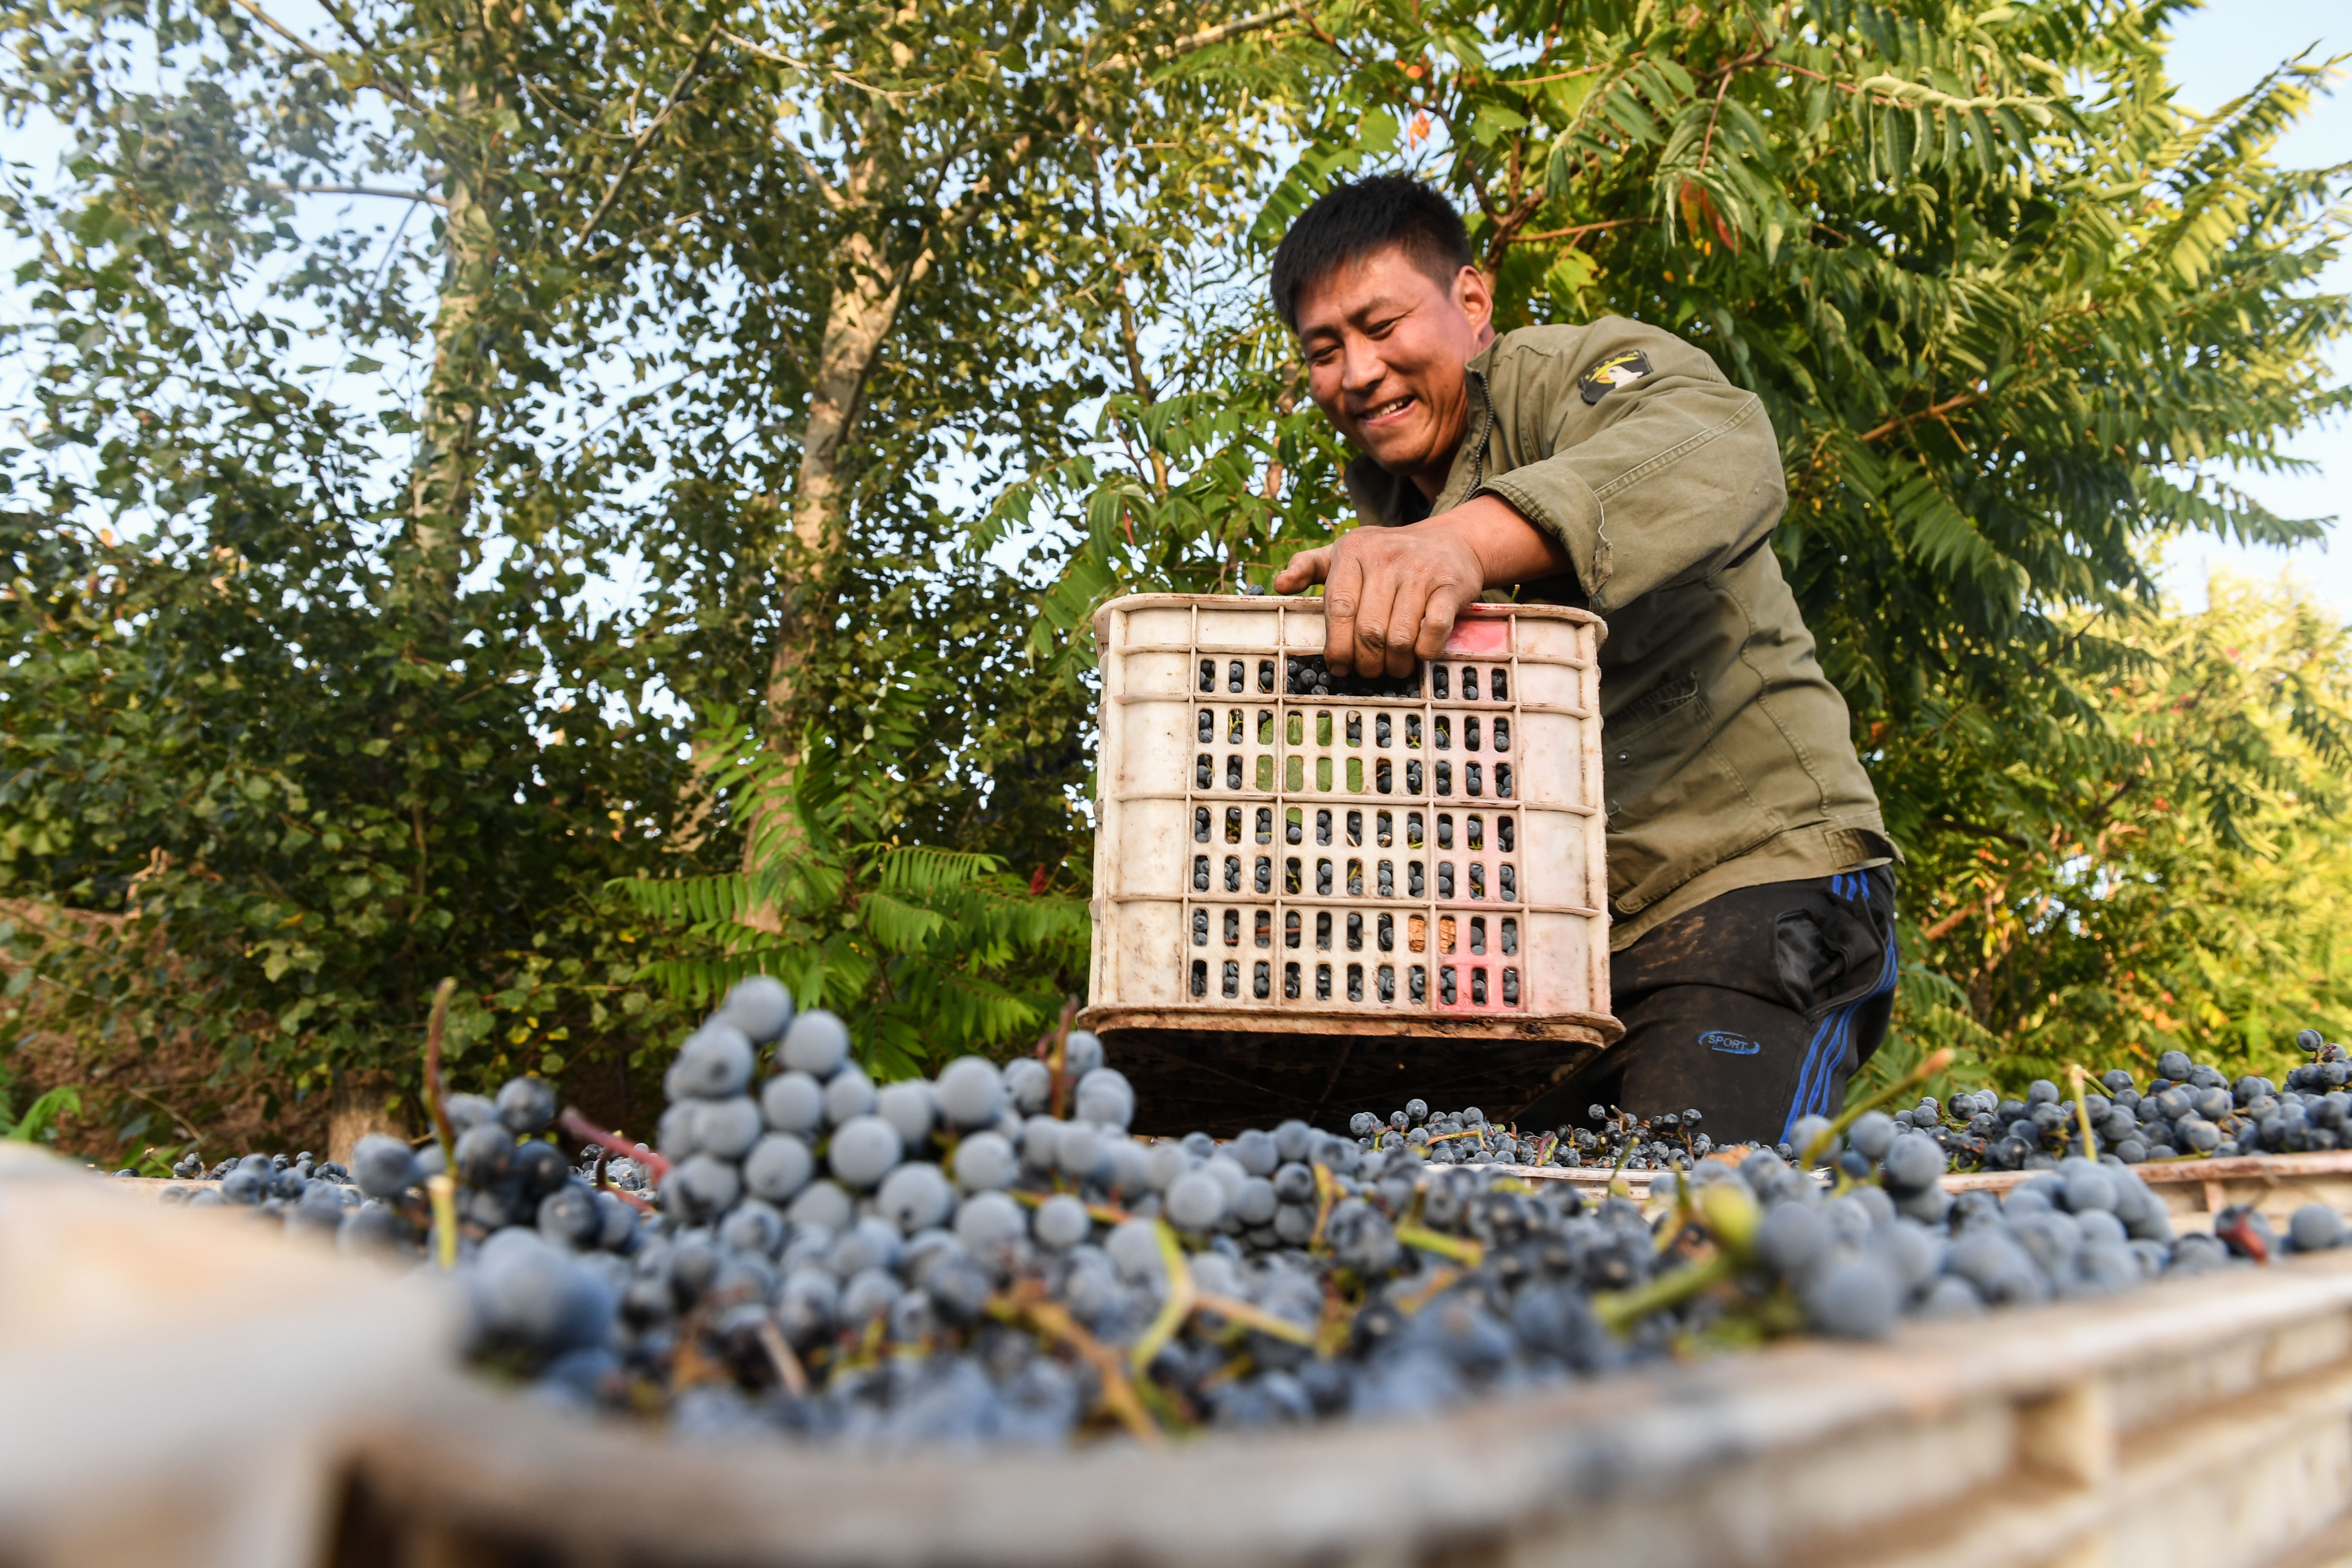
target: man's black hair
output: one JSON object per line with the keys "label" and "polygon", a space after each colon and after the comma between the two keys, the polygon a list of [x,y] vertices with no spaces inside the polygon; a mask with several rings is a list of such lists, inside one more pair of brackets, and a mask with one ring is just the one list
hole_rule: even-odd
{"label": "man's black hair", "polygon": [[1303,289],[1340,268],[1360,260],[1385,247],[1396,246],[1430,278],[1446,285],[1474,258],[1465,224],[1451,204],[1437,192],[1407,175],[1376,175],[1336,187],[1315,201],[1293,224],[1276,251],[1269,283],[1274,309],[1295,331],[1298,299]]}

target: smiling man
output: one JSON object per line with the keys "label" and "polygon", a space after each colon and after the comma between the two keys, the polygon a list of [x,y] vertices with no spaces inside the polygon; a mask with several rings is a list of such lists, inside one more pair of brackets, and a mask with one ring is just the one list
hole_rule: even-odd
{"label": "smiling man", "polygon": [[1314,400],[1360,453],[1346,476],[1362,526],[1294,558],[1274,584],[1284,594],[1324,583],[1328,660],[1336,670],[1402,675],[1441,650],[1460,608],[1491,590],[1591,609],[1609,625],[1601,658],[1614,1006],[1627,1035],[1576,1076],[1541,1089],[1520,1121],[1553,1126],[1602,1102],[1646,1115],[1697,1108],[1716,1141],[1783,1142],[1800,1116],[1836,1113],[1848,1079],[1884,1038],[1895,982],[1893,849],[1853,742],[1848,709],[1828,679],[1768,541],[1786,502],[1777,443],[1760,401],[1729,384],[1708,355],[1676,335],[1622,318],[1494,333],[1491,288],[1473,262],[1463,222],[1443,197],[1409,178],[1378,177],[1334,189],[1301,216],[1276,252],[1270,282],[1275,308],[1299,337]]}

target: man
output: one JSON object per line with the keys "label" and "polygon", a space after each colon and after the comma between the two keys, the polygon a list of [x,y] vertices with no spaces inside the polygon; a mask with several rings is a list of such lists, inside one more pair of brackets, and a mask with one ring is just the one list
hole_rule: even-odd
{"label": "man", "polygon": [[1837,1112],[1847,1080],[1885,1037],[1895,983],[1893,848],[1853,745],[1846,704],[1826,679],[1768,539],[1786,503],[1777,443],[1759,400],[1728,383],[1707,354],[1674,334],[1618,317],[1495,334],[1491,288],[1473,262],[1463,222],[1440,195],[1393,175],[1336,188],[1302,214],[1276,252],[1270,282],[1275,308],[1298,336],[1316,403],[1360,452],[1346,479],[1363,526],[1294,558],[1273,585],[1285,594],[1324,583],[1329,664],[1338,670],[1400,676],[1440,652],[1459,609],[1490,588],[1589,608],[1608,622],[1601,659],[1612,952],[1612,990],[1624,1040],[1520,1113],[1523,1124],[1559,1125],[1603,1102],[1647,1116],[1696,1107],[1717,1142],[1782,1142],[1800,1116]]}

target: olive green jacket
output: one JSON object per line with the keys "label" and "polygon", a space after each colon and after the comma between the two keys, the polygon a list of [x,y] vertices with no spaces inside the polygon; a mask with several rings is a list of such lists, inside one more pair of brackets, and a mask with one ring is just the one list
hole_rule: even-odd
{"label": "olive green jacket", "polygon": [[1819,667],[1813,642],[1767,540],[1785,508],[1786,491],[1774,435],[1759,398],[1730,384],[1706,353],[1667,331],[1607,316],[1587,325],[1531,327],[1502,336],[1469,363],[1470,427],[1435,500],[1360,456],[1348,469],[1348,487],[1366,523],[1404,525],[1487,493],[1502,498],[1565,544],[1575,575],[1523,586],[1520,597],[1588,606],[1609,626],[1600,658],[1612,949],[1622,949],[1663,921],[1731,889],[1860,869],[1893,858],[1874,790],[1856,756],[1847,705]]}

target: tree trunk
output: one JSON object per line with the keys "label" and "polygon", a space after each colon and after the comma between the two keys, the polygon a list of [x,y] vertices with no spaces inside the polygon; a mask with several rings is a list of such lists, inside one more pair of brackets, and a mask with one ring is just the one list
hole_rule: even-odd
{"label": "tree trunk", "polygon": [[340,1074],[330,1097],[326,1158],[349,1167],[356,1143],[366,1135],[381,1133],[407,1140],[409,1132],[392,1110],[398,1094],[394,1076],[382,1068]]}
{"label": "tree trunk", "polygon": [[[436,630],[446,630],[463,564],[466,526],[475,498],[484,355],[478,339],[496,277],[499,250],[494,213],[484,200],[479,175],[469,170],[452,177],[443,237],[446,252],[444,280],[434,323],[434,362],[423,399],[419,451],[411,475],[405,557],[398,563],[394,588],[395,603]],[[460,91],[457,113],[463,119],[477,110],[471,88]]]}
{"label": "tree trunk", "polygon": [[[746,872],[754,868],[791,828],[790,801],[798,759],[795,729],[813,648],[828,626],[846,542],[847,498],[843,465],[865,384],[891,331],[909,283],[920,278],[924,264],[894,268],[877,235],[860,229],[848,234],[842,246],[845,264],[827,310],[802,443],[782,603],[764,697],[764,743],[782,763],[772,792],[751,805],[743,851]],[[863,200],[873,174],[870,160],[850,184],[847,195],[860,216],[871,212]],[[773,917],[762,910],[748,921],[765,930],[776,929]]]}

